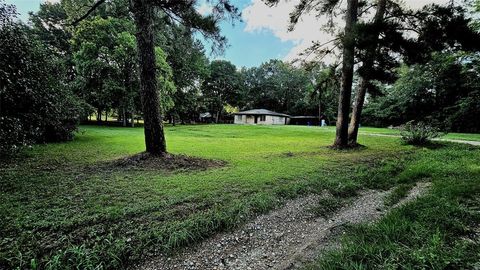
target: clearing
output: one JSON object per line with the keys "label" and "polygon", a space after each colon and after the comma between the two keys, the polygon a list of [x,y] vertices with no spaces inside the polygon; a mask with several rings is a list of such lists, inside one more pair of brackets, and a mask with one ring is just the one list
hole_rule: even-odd
{"label": "clearing", "polygon": [[[352,151],[335,151],[328,148],[335,136],[328,128],[285,126],[280,127],[264,126],[206,125],[167,127],[168,150],[175,154],[184,154],[213,165],[200,165],[196,168],[174,167],[125,168],[111,164],[143,151],[143,129],[83,126],[73,142],[32,147],[26,156],[2,165],[0,169],[0,236],[0,268],[83,269],[114,269],[130,267],[133,263],[153,262],[162,256],[180,256],[184,247],[217,237],[219,232],[233,233],[242,225],[247,226],[259,215],[294,204],[298,198],[319,198],[328,193],[331,199],[318,201],[319,205],[311,208],[320,223],[325,215],[340,215],[343,209],[370,192],[377,194],[392,190],[388,198],[391,206],[409,194],[409,190],[419,182],[432,182],[431,190],[422,198],[397,208],[374,224],[347,226],[342,248],[329,251],[309,267],[315,268],[338,264],[338,268],[357,265],[389,267],[387,263],[414,263],[439,267],[471,267],[479,258],[478,239],[480,179],[480,150],[474,146],[446,143],[434,148],[418,148],[402,145],[397,137],[360,136],[360,143],[368,147]],[[417,237],[405,236],[416,232]]]}

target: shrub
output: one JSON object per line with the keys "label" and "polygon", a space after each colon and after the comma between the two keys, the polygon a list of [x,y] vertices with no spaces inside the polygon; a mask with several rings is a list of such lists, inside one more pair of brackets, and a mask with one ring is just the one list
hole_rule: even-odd
{"label": "shrub", "polygon": [[[38,143],[62,141],[72,139],[82,113],[82,103],[72,92],[62,76],[65,72],[59,61],[31,32],[25,25],[11,21],[0,26],[0,149],[3,157],[14,153],[27,143]],[[2,5],[0,5],[0,14],[2,11]]]}
{"label": "shrub", "polygon": [[27,144],[25,133],[23,132],[23,128],[22,124],[19,119],[15,118],[1,117],[0,115],[0,157],[7,157],[16,152],[23,146]]}
{"label": "shrub", "polygon": [[401,127],[401,137],[403,141],[407,144],[414,145],[424,145],[430,143],[432,139],[437,138],[441,135],[441,133],[438,128],[432,126],[424,123],[425,122],[420,122],[416,123],[411,120]]}

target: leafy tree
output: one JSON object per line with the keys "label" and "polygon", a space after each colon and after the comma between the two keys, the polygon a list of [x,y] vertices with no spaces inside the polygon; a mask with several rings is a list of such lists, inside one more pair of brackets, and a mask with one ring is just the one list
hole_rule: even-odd
{"label": "leafy tree", "polygon": [[241,102],[239,103],[240,107],[247,108],[265,108],[276,111],[292,114],[308,114],[315,112],[316,104],[312,106],[306,93],[313,90],[313,84],[310,80],[308,72],[304,69],[295,67],[290,64],[277,60],[271,60],[257,67],[241,70],[241,78],[243,85],[239,87],[240,93],[238,98]]}
{"label": "leafy tree", "polygon": [[135,57],[133,53],[136,51],[135,39],[131,33],[133,32],[133,24],[128,20],[123,19],[94,17],[95,18],[81,22],[79,26],[74,31],[72,39],[72,45],[74,52],[74,60],[76,71],[76,87],[80,96],[97,110],[97,118],[100,122],[102,112],[115,108],[120,107],[122,112],[127,112],[133,110],[133,107],[136,88],[134,86],[138,80],[136,75],[137,66]]}
{"label": "leafy tree", "polygon": [[[342,49],[342,72],[341,87],[339,92],[338,107],[336,137],[334,142],[334,146],[340,148],[348,147],[348,127],[353,78],[354,72],[356,41],[356,26],[358,21],[359,7],[359,0],[347,0],[347,7],[344,13],[345,17],[345,25],[343,30],[339,35],[340,45]],[[332,18],[339,14],[337,11],[342,1],[336,0],[316,0],[312,1],[301,1],[290,14],[291,30],[299,20],[302,15],[308,12],[313,11],[317,12],[318,16],[327,15]],[[319,44],[314,44],[311,50],[316,51],[321,51],[321,53],[327,53],[332,50],[323,50]],[[328,27],[330,32],[334,32],[334,26],[331,22]],[[280,0],[266,0],[267,3],[275,4]],[[361,2],[362,6],[365,3]]]}
{"label": "leafy tree", "polygon": [[336,100],[338,96],[338,90],[340,87],[340,75],[336,70],[336,66],[334,65],[327,67],[320,65],[314,65],[310,72],[312,78],[313,86],[306,93],[309,104],[314,107],[318,107],[318,114],[319,119],[324,118],[328,121],[336,117],[337,109],[337,105]]}
{"label": "leafy tree", "polygon": [[163,115],[174,106],[173,94],[177,91],[173,80],[173,75],[172,70],[166,60],[166,56],[164,52],[160,47],[155,47],[156,62],[156,66],[158,86],[158,91],[160,94],[160,108]]}
{"label": "leafy tree", "polygon": [[[234,17],[238,17],[238,10],[230,4],[228,0],[220,0],[212,3],[214,6],[212,14],[205,16],[201,15],[195,8],[197,1],[161,1],[133,0],[129,2],[129,10],[133,15],[136,27],[136,38],[137,42],[140,76],[140,89],[144,122],[146,151],[151,154],[162,154],[166,153],[166,145],[163,127],[161,111],[159,105],[161,99],[158,94],[158,84],[156,70],[155,39],[153,26],[155,18],[155,11],[160,10],[166,14],[171,19],[171,23],[178,22],[182,24],[188,29],[197,29],[208,38],[213,39],[221,48],[225,43],[225,38],[220,35],[220,31],[217,23],[228,14]],[[76,19],[72,24],[76,24],[86,18],[99,7],[106,3],[106,0],[99,0],[90,5],[87,5],[88,9],[84,14]],[[70,5],[74,4],[85,8],[85,2],[92,3],[88,0],[83,1],[69,1]]]}
{"label": "leafy tree", "polygon": [[404,66],[401,71],[399,80],[391,87],[383,90],[385,94],[372,100],[365,109],[365,120],[369,123],[377,125],[399,125],[412,120],[433,123],[445,130],[464,132],[478,132],[480,125],[477,115],[480,111],[478,100],[480,93],[480,71],[478,67],[480,60],[478,55],[474,53],[459,53],[455,54],[443,53],[436,53],[428,63],[409,66]]}
{"label": "leafy tree", "polygon": [[161,46],[167,56],[167,60],[173,71],[173,78],[177,90],[173,95],[173,101],[175,105],[167,112],[170,121],[174,124],[177,117],[183,122],[197,119],[200,112],[201,96],[201,86],[208,73],[209,64],[202,43],[194,38],[193,32],[181,25],[162,24],[161,20],[155,25],[158,27],[157,36],[158,41],[157,46]]}
{"label": "leafy tree", "polygon": [[58,55],[67,55],[71,54],[71,47],[70,45],[71,33],[67,28],[67,21],[68,17],[66,12],[60,3],[55,3],[48,2],[40,4],[39,12],[34,13],[30,13],[30,21],[32,25],[32,31],[37,35],[39,40],[43,41],[46,46],[54,53]]}
{"label": "leafy tree", "polygon": [[215,60],[210,63],[209,68],[209,74],[203,83],[202,90],[204,101],[208,109],[212,111],[215,115],[217,124],[223,112],[223,109],[226,104],[235,105],[239,86],[239,76],[234,65],[228,61],[220,60]]}
{"label": "leafy tree", "polygon": [[376,0],[376,13],[372,23],[363,29],[362,33],[364,36],[363,42],[366,44],[362,65],[359,71],[361,78],[357,89],[355,101],[348,132],[348,144],[355,146],[357,143],[358,130],[360,123],[360,119],[367,90],[372,83],[371,81],[374,75],[375,70],[374,67],[376,56],[378,50],[379,36],[382,31],[385,13],[386,13],[387,0]]}
{"label": "leafy tree", "polygon": [[0,3],[0,16],[1,20],[0,29],[0,132],[0,150],[9,152],[24,144],[67,140],[72,139],[81,113],[82,113],[80,103],[76,98],[62,83],[62,78],[56,77],[63,73],[62,67],[57,65],[55,57],[51,55],[49,50],[36,38],[26,26],[19,23],[13,22],[14,15],[13,8]]}

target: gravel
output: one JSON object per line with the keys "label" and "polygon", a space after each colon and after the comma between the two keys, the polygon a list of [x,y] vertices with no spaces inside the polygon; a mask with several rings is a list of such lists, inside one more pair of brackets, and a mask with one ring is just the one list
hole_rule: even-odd
{"label": "gravel", "polygon": [[[351,224],[371,222],[379,219],[386,211],[383,200],[389,192],[369,190],[363,192],[350,203],[328,218],[316,217],[308,210],[319,202],[320,195],[313,195],[292,200],[279,209],[258,217],[234,231],[218,234],[194,246],[179,251],[174,255],[170,257],[163,255],[136,266],[136,269],[147,269],[151,270],[162,269],[252,269],[258,270],[269,269],[295,269],[315,259],[321,252],[338,246],[338,236],[343,232],[342,227],[346,224]],[[394,207],[401,205],[421,195],[428,188],[428,184],[419,184],[410,191],[409,195]]]}

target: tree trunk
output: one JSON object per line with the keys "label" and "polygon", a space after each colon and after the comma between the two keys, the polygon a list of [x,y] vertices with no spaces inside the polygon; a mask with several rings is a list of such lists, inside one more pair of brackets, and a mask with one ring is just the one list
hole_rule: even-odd
{"label": "tree trunk", "polygon": [[358,129],[359,129],[360,121],[360,117],[363,109],[364,101],[366,93],[368,86],[368,81],[363,78],[361,78],[359,85],[357,89],[357,93],[355,101],[351,119],[348,134],[348,140],[350,145],[353,146],[357,145]]}
{"label": "tree trunk", "polygon": [[349,116],[353,78],[354,64],[355,44],[354,27],[357,21],[358,15],[358,0],[348,0],[345,24],[345,31],[343,41],[343,53],[342,76],[342,85],[339,96],[337,120],[336,127],[336,136],[334,144],[335,147],[343,148],[348,146],[348,120]]}
{"label": "tree trunk", "polygon": [[122,116],[123,126],[126,127],[127,125],[127,117],[125,107],[123,107],[122,110]]}
{"label": "tree trunk", "polygon": [[354,106],[353,111],[348,133],[348,140],[350,145],[357,145],[358,131],[360,124],[361,115],[363,108],[366,94],[368,87],[370,83],[370,76],[373,71],[373,67],[377,49],[378,45],[378,40],[380,32],[380,25],[383,20],[386,8],[386,4],[387,0],[377,0],[377,10],[374,19],[374,28],[375,32],[371,34],[375,37],[374,38],[367,49],[366,58],[363,64],[364,75],[361,79],[357,92],[356,100]]}
{"label": "tree trunk", "polygon": [[146,151],[152,154],[162,154],[166,153],[166,144],[163,127],[162,118],[160,111],[159,94],[157,90],[157,83],[156,68],[154,46],[154,34],[153,25],[154,9],[149,0],[131,0],[130,5],[135,19],[137,43],[139,57],[140,75],[140,91],[144,121],[144,131],[145,135]]}
{"label": "tree trunk", "polygon": [[102,119],[102,113],[101,109],[97,109],[97,122],[100,123],[101,123]]}

